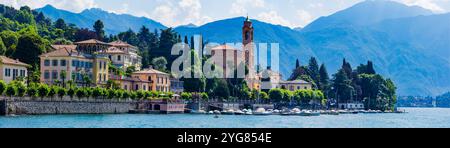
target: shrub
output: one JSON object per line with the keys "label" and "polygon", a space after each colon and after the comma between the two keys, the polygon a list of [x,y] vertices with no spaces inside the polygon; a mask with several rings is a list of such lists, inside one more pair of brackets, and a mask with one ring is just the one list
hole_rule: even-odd
{"label": "shrub", "polygon": [[50,91],[49,87],[45,84],[40,84],[42,85],[39,85],[38,89],[38,93],[39,97],[43,98],[48,96],[48,95]]}
{"label": "shrub", "polygon": [[265,92],[260,92],[260,99],[267,100],[269,100],[269,95]]}
{"label": "shrub", "polygon": [[131,95],[132,94],[128,91],[124,91],[122,97],[122,99],[128,99]]}
{"label": "shrub", "polygon": [[269,92],[269,96],[271,100],[278,101],[282,101],[284,96],[283,91],[280,89],[271,89]]}
{"label": "shrub", "polygon": [[97,87],[93,89],[92,93],[92,97],[97,98],[102,97],[104,93],[102,89],[98,87]]}
{"label": "shrub", "polygon": [[114,95],[117,99],[121,99],[124,93],[124,91],[122,90],[115,90]]}
{"label": "shrub", "polygon": [[207,93],[201,93],[201,98],[204,100],[209,100],[209,97]]}
{"label": "shrub", "polygon": [[58,91],[58,95],[61,99],[62,98],[66,95],[67,95],[68,90],[64,88],[60,87],[59,86],[57,93]]}
{"label": "shrub", "polygon": [[112,99],[116,96],[115,95],[116,90],[112,89],[108,89],[107,91],[107,95],[108,99]]}
{"label": "shrub", "polygon": [[76,92],[76,88],[72,87],[70,87],[67,92],[67,94],[71,97],[69,98],[73,98],[74,97]]}
{"label": "shrub", "polygon": [[142,90],[140,90],[136,92],[136,98],[140,100],[147,98],[146,97],[146,92]]}
{"label": "shrub", "polygon": [[24,97],[26,95],[27,91],[27,87],[23,83],[19,82],[20,83],[16,83],[17,92],[17,96],[20,97]]}
{"label": "shrub", "polygon": [[87,89],[83,88],[77,88],[75,93],[76,95],[79,99],[83,98],[88,97],[89,93]]}
{"label": "shrub", "polygon": [[181,95],[181,99],[186,100],[192,100],[192,94],[187,92],[183,92]]}
{"label": "shrub", "polygon": [[16,86],[9,84],[11,85],[7,85],[6,90],[6,95],[10,97],[18,95],[17,94],[17,90]]}
{"label": "shrub", "polygon": [[7,88],[7,84],[2,80],[0,80],[0,95],[1,95],[5,92]]}
{"label": "shrub", "polygon": [[59,88],[55,86],[53,86],[49,88],[49,90],[48,97],[49,97],[53,98],[58,92]]}
{"label": "shrub", "polygon": [[136,91],[132,91],[128,93],[130,93],[130,99],[135,100],[137,97],[137,92]]}
{"label": "shrub", "polygon": [[32,83],[28,86],[27,91],[27,95],[31,97],[36,97],[38,93],[38,89],[36,84],[34,83]]}

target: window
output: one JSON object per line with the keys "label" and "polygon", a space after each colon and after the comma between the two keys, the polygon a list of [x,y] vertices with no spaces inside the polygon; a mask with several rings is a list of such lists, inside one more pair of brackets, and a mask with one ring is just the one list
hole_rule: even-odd
{"label": "window", "polygon": [[81,68],[85,67],[84,66],[84,62],[82,61],[80,61],[78,66]]}
{"label": "window", "polygon": [[58,66],[58,60],[52,60],[52,66]]}
{"label": "window", "polygon": [[66,66],[66,60],[61,60],[60,63],[61,66]]}
{"label": "window", "polygon": [[50,74],[49,71],[45,71],[44,74],[44,79],[49,79],[50,78]]}
{"label": "window", "polygon": [[10,73],[10,69],[6,68],[5,71],[5,75],[6,77],[10,77],[11,76]]}
{"label": "window", "polygon": [[57,71],[53,71],[52,74],[52,79],[58,79],[58,72]]}
{"label": "window", "polygon": [[118,62],[119,61],[121,61],[121,56],[119,54],[117,57]]}
{"label": "window", "polygon": [[102,81],[102,76],[103,75],[99,74],[99,81]]}
{"label": "window", "polygon": [[124,85],[124,89],[127,90],[128,90],[128,89],[127,85]]}
{"label": "window", "polygon": [[103,73],[103,81],[107,82],[105,81],[107,81],[106,78],[107,78],[105,73],[104,75]]}
{"label": "window", "polygon": [[99,62],[99,69],[102,69],[102,62]]}
{"label": "window", "polygon": [[103,62],[103,68],[106,69],[107,68],[106,63],[107,62]]}
{"label": "window", "polygon": [[143,90],[146,91],[147,90],[147,86],[145,85],[143,85]]}
{"label": "window", "polygon": [[13,77],[16,78],[14,77],[18,76],[18,70],[17,69],[13,69]]}
{"label": "window", "polygon": [[112,60],[112,56],[110,55],[108,56],[110,60]]}
{"label": "window", "polygon": [[25,70],[20,70],[20,75],[21,77],[25,77],[25,72],[26,74]]}
{"label": "window", "polygon": [[50,60],[45,60],[44,63],[45,66],[50,66]]}
{"label": "window", "polygon": [[135,86],[135,90],[139,90],[139,85],[137,83]]}

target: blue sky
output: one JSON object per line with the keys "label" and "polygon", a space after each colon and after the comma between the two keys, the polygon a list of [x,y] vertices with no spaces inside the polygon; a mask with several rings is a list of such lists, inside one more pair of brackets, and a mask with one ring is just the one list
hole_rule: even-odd
{"label": "blue sky", "polygon": [[[92,8],[100,8],[111,12],[131,14],[137,16],[144,16],[155,20],[172,27],[192,23],[196,25],[201,25],[212,21],[239,16],[243,16],[248,15],[252,18],[271,23],[287,26],[292,28],[297,27],[302,27],[314,20],[322,16],[326,16],[338,11],[349,7],[364,0],[0,0],[0,3],[16,7],[27,5],[33,8],[40,8],[47,4],[50,4],[58,8],[68,10],[74,12],[79,12],[85,9]],[[392,0],[405,4],[419,6],[429,9],[436,13],[446,13],[450,11],[450,0]]]}

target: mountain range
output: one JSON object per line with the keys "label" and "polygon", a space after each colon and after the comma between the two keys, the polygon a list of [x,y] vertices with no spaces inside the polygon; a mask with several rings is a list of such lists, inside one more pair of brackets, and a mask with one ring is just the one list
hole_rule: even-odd
{"label": "mountain range", "polygon": [[[450,38],[450,14],[434,14],[429,10],[413,6],[407,6],[396,2],[368,0],[333,14],[319,18],[303,28],[297,28],[293,29],[252,19],[255,30],[255,43],[280,43],[280,69],[285,79],[289,76],[295,64],[295,59],[300,59],[302,64],[307,64],[307,60],[312,56],[316,57],[321,62],[325,63],[330,74],[334,73],[340,68],[343,57],[355,67],[370,60],[374,62],[376,70],[383,75],[392,79],[396,82],[399,95],[437,95],[450,90]],[[143,25],[153,29],[161,29],[168,28],[151,19],[122,14],[120,15],[97,9],[89,9],[79,13],[74,13],[47,6],[38,10],[53,19],[62,18],[81,27],[90,28],[96,19],[104,20],[107,33],[116,33],[124,31],[130,28],[136,31]],[[230,42],[238,42],[242,41],[241,30],[244,17],[238,17],[212,22],[201,26],[187,25],[176,27],[175,30],[182,35],[191,35],[200,34],[209,42],[225,43]]]}
{"label": "mountain range", "polygon": [[108,34],[117,34],[126,30],[131,29],[135,31],[139,30],[143,25],[151,30],[158,29],[166,29],[167,27],[158,22],[148,18],[142,17],[136,17],[131,15],[125,14],[118,14],[112,13],[102,10],[98,8],[87,9],[79,13],[70,12],[65,10],[58,9],[50,5],[47,5],[42,8],[36,9],[36,11],[45,13],[44,14],[48,17],[54,21],[60,18],[64,19],[66,23],[74,24],[81,28],[93,28],[93,24],[98,20],[102,20],[104,24],[105,28],[105,32]]}

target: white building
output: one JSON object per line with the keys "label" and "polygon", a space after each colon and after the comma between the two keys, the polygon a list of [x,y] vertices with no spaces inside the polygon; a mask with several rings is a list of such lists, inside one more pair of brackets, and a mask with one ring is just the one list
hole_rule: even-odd
{"label": "white building", "polygon": [[134,66],[135,67],[137,71],[141,70],[142,62],[142,57],[138,55],[138,48],[127,43],[119,40],[119,41],[110,42],[109,45],[112,45],[103,53],[107,55],[112,62],[112,64],[116,66],[125,70],[130,66]]}
{"label": "white building", "polygon": [[5,83],[9,83],[12,81],[17,79],[21,77],[23,78],[27,77],[27,68],[32,67],[29,65],[24,63],[19,61],[19,60],[10,59],[10,58],[4,56],[0,56],[0,79],[4,81]]}

